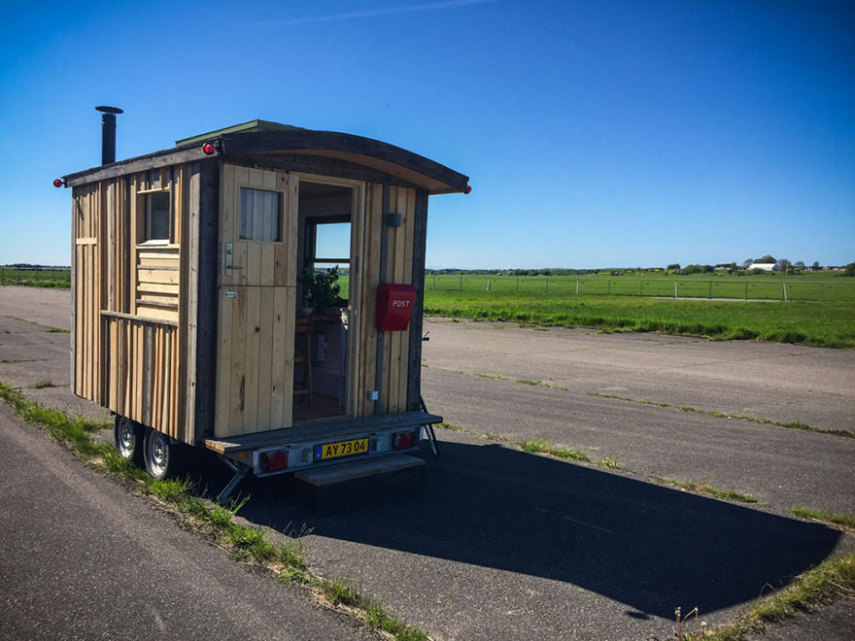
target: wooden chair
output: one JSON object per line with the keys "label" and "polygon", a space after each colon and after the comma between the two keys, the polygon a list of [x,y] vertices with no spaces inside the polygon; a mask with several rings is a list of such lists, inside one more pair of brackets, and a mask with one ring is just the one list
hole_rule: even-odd
{"label": "wooden chair", "polygon": [[[296,319],[295,334],[295,347],[294,364],[303,364],[303,378],[301,383],[301,387],[297,387],[296,374],[295,379],[294,397],[305,396],[308,400],[309,407],[311,407],[312,401],[312,348],[313,318],[309,316],[307,317],[299,317]],[[301,342],[300,338],[301,334],[304,338]]]}

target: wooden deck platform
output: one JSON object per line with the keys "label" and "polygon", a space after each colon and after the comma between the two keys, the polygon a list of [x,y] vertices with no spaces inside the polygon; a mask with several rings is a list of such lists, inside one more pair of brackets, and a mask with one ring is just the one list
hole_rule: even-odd
{"label": "wooden deck platform", "polygon": [[441,422],[442,417],[424,412],[413,411],[385,415],[356,418],[342,417],[300,423],[291,427],[256,433],[246,434],[216,439],[206,439],[204,444],[208,448],[220,454],[232,454],[243,451],[259,449],[278,445],[283,443],[313,441],[344,438],[349,436],[383,430],[435,424]]}

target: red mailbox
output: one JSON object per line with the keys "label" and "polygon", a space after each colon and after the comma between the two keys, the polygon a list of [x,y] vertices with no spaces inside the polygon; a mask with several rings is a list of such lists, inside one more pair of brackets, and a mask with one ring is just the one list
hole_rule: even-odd
{"label": "red mailbox", "polygon": [[415,305],[416,293],[415,289],[412,285],[381,283],[378,288],[377,297],[375,327],[381,331],[401,331],[407,329]]}

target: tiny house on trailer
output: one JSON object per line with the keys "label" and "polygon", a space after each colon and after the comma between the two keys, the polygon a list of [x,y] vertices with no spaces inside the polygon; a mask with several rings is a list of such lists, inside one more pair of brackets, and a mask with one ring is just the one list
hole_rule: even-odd
{"label": "tiny house on trailer", "polygon": [[[441,418],[427,412],[420,393],[425,242],[429,195],[469,191],[467,177],[428,159],[379,141],[342,133],[310,130],[258,120],[178,141],[174,148],[112,163],[110,125],[115,132],[115,110],[104,113],[104,164],[54,181],[72,188],[72,387],[75,394],[100,404],[116,415],[115,445],[124,456],[143,463],[156,478],[170,475],[184,445],[205,447],[217,453],[236,474],[220,496],[223,501],[248,472],[264,476],[411,451]],[[343,275],[340,296],[333,308],[310,308],[309,285],[334,264]]]}

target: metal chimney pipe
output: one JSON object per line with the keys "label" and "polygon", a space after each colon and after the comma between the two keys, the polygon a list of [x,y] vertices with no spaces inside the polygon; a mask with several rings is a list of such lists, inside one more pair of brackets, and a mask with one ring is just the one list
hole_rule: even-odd
{"label": "metal chimney pipe", "polygon": [[115,162],[116,136],[116,115],[123,113],[122,109],[116,107],[104,106],[97,106],[96,110],[102,113],[102,165],[109,164]]}

